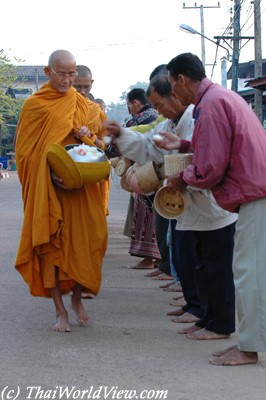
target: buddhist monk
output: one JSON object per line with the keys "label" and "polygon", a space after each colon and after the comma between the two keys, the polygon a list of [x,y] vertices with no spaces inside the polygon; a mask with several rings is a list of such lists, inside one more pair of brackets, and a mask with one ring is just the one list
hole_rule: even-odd
{"label": "buddhist monk", "polygon": [[[91,100],[89,95],[94,81],[92,78],[92,73],[90,68],[84,65],[77,65],[77,70],[78,74],[75,78],[73,84],[74,88],[85,98],[91,103]],[[110,185],[110,176],[109,178],[100,182],[99,183],[100,190],[102,197],[105,209],[106,215],[109,215],[108,205],[109,201]],[[106,146],[102,139],[102,131],[99,131],[95,137],[95,145],[105,151]],[[81,297],[85,299],[92,299],[96,296],[94,293],[86,289],[84,289],[82,293]],[[95,108],[101,107],[101,118],[103,121],[108,119],[104,110],[99,104],[95,104]],[[96,103],[95,99],[93,103]],[[92,103],[90,107],[93,107]],[[96,111],[99,112],[99,110]]]}
{"label": "buddhist monk", "polygon": [[[77,69],[78,75],[75,77],[73,85],[76,90],[91,103],[89,96],[92,85],[94,81],[92,78],[92,73],[89,67],[82,65],[77,65]],[[109,200],[110,186],[110,178],[99,183],[101,193],[105,207],[106,215],[109,215],[108,204]],[[104,132],[100,131],[96,133],[95,142],[96,146],[104,150],[107,148],[102,139],[103,133]],[[100,108],[101,118],[103,121],[107,120],[106,114],[103,108],[94,100],[95,105],[94,106],[99,113],[99,106]],[[90,107],[93,107],[92,103]],[[81,297],[86,297],[85,295]]]}
{"label": "buddhist monk", "polygon": [[82,289],[87,288],[96,295],[100,288],[102,263],[107,243],[107,228],[105,211],[98,183],[84,185],[79,189],[68,189],[64,186],[62,177],[56,176],[50,168],[47,158],[47,152],[50,144],[58,144],[62,146],[75,143],[81,143],[81,137],[86,136],[95,141],[96,136],[102,134],[103,128],[100,107],[96,108],[94,103],[88,101],[72,87],[77,74],[75,57],[67,50],[56,50],[50,55],[48,64],[44,69],[49,81],[25,101],[19,120],[15,148],[18,174],[22,187],[22,194],[24,205],[24,218],[19,246],[15,266],[29,286],[30,293],[34,296],[52,297],[55,306],[56,322],[52,329],[59,332],[69,332],[71,329],[67,310],[63,302],[62,295],[72,290],[71,304],[80,325],[88,324],[89,317],[83,306],[81,299]]}

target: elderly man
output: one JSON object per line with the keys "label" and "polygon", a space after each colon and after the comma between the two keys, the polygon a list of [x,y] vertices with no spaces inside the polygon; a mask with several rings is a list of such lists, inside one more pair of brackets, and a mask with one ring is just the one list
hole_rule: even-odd
{"label": "elderly man", "polygon": [[81,143],[81,137],[86,136],[95,142],[95,136],[103,130],[100,108],[89,102],[72,87],[75,78],[77,74],[75,57],[67,50],[57,50],[51,54],[48,64],[44,70],[50,81],[33,95],[26,100],[21,112],[18,126],[16,142],[16,155],[18,175],[21,183],[24,206],[24,218],[20,242],[15,265],[28,285],[31,294],[35,296],[52,297],[55,305],[56,317],[55,331],[67,332],[71,330],[67,311],[61,296],[73,289],[72,307],[77,316],[77,321],[82,325],[88,323],[89,317],[81,302],[81,294],[84,287],[96,294],[99,290],[101,281],[101,269],[107,243],[107,228],[105,212],[98,184],[87,184],[78,189],[69,190],[63,185],[62,177],[56,175],[50,170],[46,155],[50,144],[58,144],[62,146],[75,143]]}
{"label": "elderly man", "polygon": [[[177,220],[173,246],[173,261],[179,277],[187,304],[182,308],[174,322],[196,322],[196,324],[182,329],[178,333],[187,333],[189,339],[204,340],[227,339],[235,329],[235,305],[232,269],[233,238],[235,222],[237,218],[236,214],[225,211],[218,206],[209,190],[199,190],[190,186],[189,191],[193,203]],[[153,106],[167,119],[158,124],[146,134],[141,134],[121,127],[116,122],[106,122],[107,132],[113,136],[122,154],[143,164],[148,161],[163,163],[165,154],[169,154],[169,151],[160,149],[154,145],[156,134],[161,131],[170,131],[175,138],[192,139],[194,124],[192,116],[194,105],[182,105],[176,98],[166,76],[161,75],[153,78],[147,91],[148,97]],[[199,301],[194,283],[194,278],[200,291]]]}
{"label": "elderly man", "polygon": [[265,183],[266,169],[266,135],[261,123],[252,110],[238,94],[213,83],[206,78],[204,67],[198,57],[190,53],[185,53],[177,56],[171,60],[167,66],[170,82],[177,97],[183,104],[195,104],[194,114],[195,126],[192,142],[184,142],[169,133],[163,133],[164,139],[156,144],[163,148],[172,149],[177,148],[182,152],[186,152],[189,147],[194,150],[193,165],[188,166],[172,185],[182,190],[187,184],[200,188],[210,188],[218,204],[226,210],[235,212],[239,214],[236,226],[233,266],[236,295],[237,313],[239,322],[238,337],[238,344],[214,353],[210,363],[217,365],[232,365],[255,364],[258,360],[258,352],[266,352],[266,274],[265,270],[266,248],[263,240],[266,222],[266,187]]}

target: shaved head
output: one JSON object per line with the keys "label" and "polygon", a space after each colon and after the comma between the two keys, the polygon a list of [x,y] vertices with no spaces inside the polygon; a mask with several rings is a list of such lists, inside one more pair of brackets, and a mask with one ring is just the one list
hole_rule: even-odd
{"label": "shaved head", "polygon": [[44,69],[45,74],[49,77],[49,81],[52,86],[56,90],[61,93],[66,93],[70,89],[73,84],[75,77],[77,73],[76,68],[76,62],[75,58],[72,53],[66,50],[55,50],[50,56],[48,61],[48,65]]}
{"label": "shaved head", "polygon": [[79,75],[79,77],[90,77],[90,78],[92,77],[92,73],[90,69],[90,68],[86,67],[88,66],[82,65],[77,65],[77,71]]}
{"label": "shaved head", "polygon": [[71,62],[76,64],[76,61],[74,56],[73,55],[73,54],[66,50],[56,50],[51,54],[49,58],[48,65],[49,67],[53,66],[58,62],[63,63],[67,62],[67,63]]}

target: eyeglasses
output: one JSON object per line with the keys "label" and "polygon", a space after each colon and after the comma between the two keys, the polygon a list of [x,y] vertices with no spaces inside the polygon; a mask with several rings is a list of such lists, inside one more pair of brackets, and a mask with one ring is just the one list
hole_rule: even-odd
{"label": "eyeglasses", "polygon": [[72,79],[76,77],[77,75],[78,77],[78,73],[77,71],[68,73],[58,72],[55,71],[50,67],[51,72],[56,76],[61,79],[65,79],[68,78]]}

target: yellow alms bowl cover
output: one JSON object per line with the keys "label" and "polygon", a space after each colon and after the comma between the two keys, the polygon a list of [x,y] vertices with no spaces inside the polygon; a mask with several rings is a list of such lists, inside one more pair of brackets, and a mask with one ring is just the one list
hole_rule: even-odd
{"label": "yellow alms bowl cover", "polygon": [[51,169],[54,174],[63,180],[63,184],[69,189],[78,189],[82,187],[83,183],[83,179],[80,171],[78,167],[74,161],[68,153],[63,147],[58,144],[51,144],[48,149],[47,154],[47,159]]}

